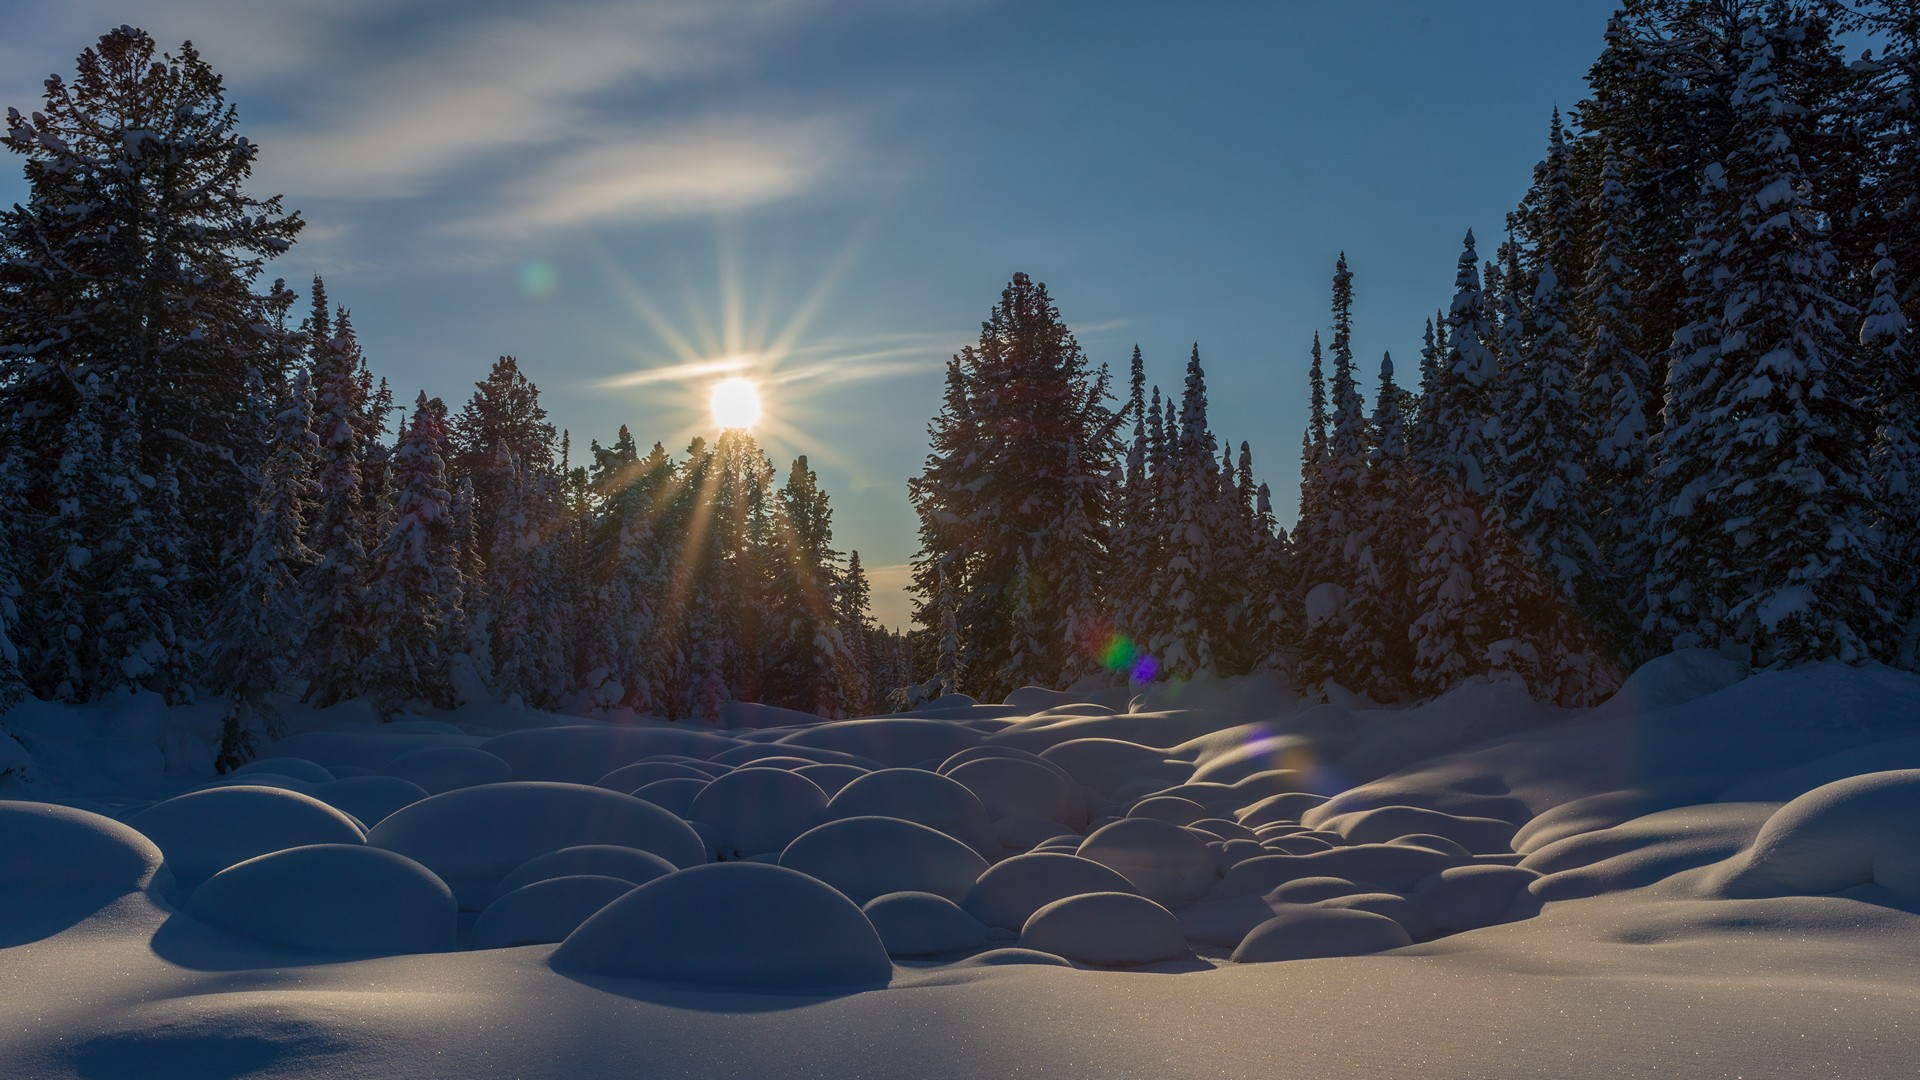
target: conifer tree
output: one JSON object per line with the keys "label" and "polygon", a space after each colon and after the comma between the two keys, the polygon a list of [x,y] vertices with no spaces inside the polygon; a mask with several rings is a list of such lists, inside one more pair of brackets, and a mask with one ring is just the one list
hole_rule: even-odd
{"label": "conifer tree", "polygon": [[450,501],[440,447],[444,434],[423,390],[419,396],[395,457],[397,492],[393,529],[373,553],[366,602],[372,646],[366,662],[366,687],[386,714],[416,701],[445,708],[452,704],[445,627],[459,618],[459,575],[451,540]]}
{"label": "conifer tree", "polygon": [[1895,618],[1895,641],[1888,653],[1896,664],[1914,671],[1920,649],[1920,530],[1913,526],[1920,518],[1920,358],[1914,350],[1908,322],[1898,303],[1899,289],[1895,264],[1883,245],[1873,271],[1875,288],[1858,336],[1875,378],[1881,426],[1874,447],[1873,473],[1881,563],[1888,570],[1888,592]]}
{"label": "conifer tree", "polygon": [[1165,565],[1156,583],[1156,607],[1164,619],[1152,638],[1150,652],[1157,658],[1160,671],[1175,679],[1217,673],[1215,623],[1220,613],[1208,574],[1216,564],[1213,546],[1221,532],[1218,522],[1218,463],[1213,456],[1218,442],[1208,425],[1206,385],[1196,342],[1190,355],[1181,402],[1177,441],[1169,455],[1170,509],[1163,520]]}
{"label": "conifer tree", "polygon": [[362,593],[368,574],[360,467],[363,451],[357,419],[363,406],[359,351],[348,327],[336,335],[323,281],[315,277],[311,315],[307,322],[314,397],[313,429],[318,442],[313,515],[309,522],[307,544],[317,562],[302,579],[310,625],[307,649],[310,691],[317,705],[328,705],[361,692],[360,666],[371,647],[366,635]]}

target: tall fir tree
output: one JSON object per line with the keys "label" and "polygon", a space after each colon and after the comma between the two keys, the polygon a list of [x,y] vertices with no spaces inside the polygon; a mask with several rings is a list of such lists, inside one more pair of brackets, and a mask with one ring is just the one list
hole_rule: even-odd
{"label": "tall fir tree", "polygon": [[1899,288],[1896,264],[1884,246],[1873,271],[1875,288],[1858,336],[1874,379],[1880,424],[1873,452],[1874,499],[1878,510],[1877,531],[1895,621],[1893,642],[1885,654],[1906,670],[1920,670],[1920,531],[1912,524],[1920,520],[1920,356],[1913,347],[1909,322],[1898,304]]}

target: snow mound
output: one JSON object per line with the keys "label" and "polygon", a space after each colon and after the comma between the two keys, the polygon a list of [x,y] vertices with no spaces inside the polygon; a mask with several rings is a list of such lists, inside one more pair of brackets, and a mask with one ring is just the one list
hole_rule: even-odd
{"label": "snow mound", "polygon": [[1263,893],[1298,878],[1317,876],[1336,877],[1394,892],[1406,892],[1421,880],[1444,869],[1472,861],[1468,858],[1410,845],[1380,844],[1335,848],[1303,855],[1272,855],[1240,863],[1226,874],[1215,895]]}
{"label": "snow mound", "polygon": [[457,789],[510,781],[515,777],[511,765],[496,755],[473,747],[457,746],[438,746],[422,748],[399,756],[385,766],[383,774],[411,781],[431,794],[438,794]]}
{"label": "snow mound", "polygon": [[475,949],[493,949],[560,942],[598,911],[638,886],[625,878],[580,874],[546,878],[506,891],[483,910],[472,928],[472,944]]}
{"label": "snow mound", "polygon": [[1081,963],[1117,967],[1132,966],[1186,958],[1190,953],[1178,920],[1163,906],[1137,894],[1117,891],[1077,895],[1058,900],[1036,911],[1024,924],[1019,941],[1021,947],[1057,955]]}
{"label": "snow mound", "polygon": [[492,894],[501,878],[536,856],[583,844],[611,844],[649,851],[678,866],[697,865],[705,860],[705,846],[685,822],[649,802],[603,789],[573,784],[520,781],[460,789],[427,798],[397,811],[370,830],[367,842],[415,859],[445,879],[464,908],[476,911]]}
{"label": "snow mound", "polygon": [[845,785],[826,806],[829,819],[869,816],[890,817],[920,823],[957,839],[985,855],[998,854],[999,848],[987,810],[969,789],[952,779],[924,770],[908,768],[891,768],[869,773]]}
{"label": "snow mound", "polygon": [[1309,904],[1331,898],[1362,893],[1368,891],[1353,882],[1342,878],[1326,876],[1296,878],[1266,893],[1266,899],[1301,904]]}
{"label": "snow mound", "polygon": [[617,878],[638,886],[679,869],[661,856],[634,848],[603,844],[589,844],[565,848],[535,857],[515,869],[498,883],[496,897],[537,882],[560,877],[583,875]]}
{"label": "snow mound", "polygon": [[1326,909],[1355,910],[1386,916],[1399,923],[1414,942],[1429,940],[1440,932],[1425,908],[1410,898],[1394,893],[1357,893],[1320,900],[1315,906]]}
{"label": "snow mound", "polygon": [[899,892],[932,893],[951,900],[962,899],[987,867],[985,860],[971,848],[950,836],[921,824],[889,817],[863,816],[829,821],[806,832],[791,842],[780,855],[778,864],[821,880],[860,904],[884,894]]}
{"label": "snow mound", "polygon": [[425,798],[430,794],[419,785],[399,777],[375,775],[348,777],[318,785],[311,791],[312,796],[351,815],[364,825],[370,827],[402,807]]}
{"label": "snow mound", "polygon": [[655,781],[642,785],[631,792],[632,796],[647,801],[683,819],[689,817],[693,802],[711,781],[703,778],[679,777]]}
{"label": "snow mound", "polygon": [[1327,801],[1325,796],[1303,792],[1286,792],[1265,797],[1241,810],[1237,816],[1238,823],[1249,828],[1257,828],[1262,825],[1278,823],[1299,823],[1304,814]]}
{"label": "snow mound", "polygon": [[709,825],[714,831],[714,842],[728,859],[780,851],[802,833],[822,820],[829,804],[824,791],[807,779],[783,770],[741,768],[710,781],[690,802],[686,816]]}
{"label": "snow mound", "polygon": [[171,883],[159,846],[129,825],[84,810],[39,803],[0,801],[0,949],[36,940],[73,925],[123,896],[157,886],[162,892]]}
{"label": "snow mound", "polygon": [[486,741],[478,747],[507,761],[515,778],[527,781],[556,781],[590,785],[616,765],[631,763],[647,757],[675,754],[704,759],[738,744],[734,740],[704,731],[664,727],[620,728],[583,725],[511,731]]}
{"label": "snow mound", "polygon": [[855,779],[866,774],[869,770],[857,766],[831,763],[820,763],[793,769],[795,775],[801,776],[813,782],[830,798]]}
{"label": "snow mound", "polygon": [[1028,851],[1048,842],[1058,840],[1070,842],[1076,851],[1082,837],[1067,826],[1057,821],[1023,816],[1012,816],[999,819],[994,824],[995,837],[1003,849],[1016,852]]}
{"label": "snow mound", "polygon": [[1405,928],[1392,918],[1359,909],[1304,906],[1282,911],[1250,931],[1230,957],[1237,963],[1259,963],[1292,960],[1366,955],[1413,944]]}
{"label": "snow mound", "polygon": [[449,950],[456,944],[458,910],[449,887],[429,869],[406,857],[363,844],[325,843],[272,852],[225,868],[196,889],[184,910],[187,915],[223,930],[276,945],[310,951],[368,954],[416,953]]}
{"label": "snow mound", "polygon": [[1460,816],[1418,807],[1394,805],[1344,814],[1319,823],[1319,828],[1335,830],[1353,844],[1383,843],[1403,837],[1424,834],[1436,835],[1453,841],[1475,854],[1510,852],[1516,827],[1505,821],[1491,818]]}
{"label": "snow mound", "polygon": [[780,737],[774,745],[832,750],[870,759],[886,767],[910,766],[918,763],[943,760],[960,750],[979,744],[983,737],[977,730],[943,720],[912,718],[871,718],[823,724]]}
{"label": "snow mound", "polygon": [[1540,875],[1535,871],[1512,866],[1488,865],[1454,866],[1424,879],[1416,885],[1410,897],[1425,908],[1437,929],[1448,932],[1471,930],[1507,921],[1510,907]]}
{"label": "snow mound", "polygon": [[866,903],[862,910],[873,925],[889,955],[899,957],[935,956],[984,948],[988,942],[986,927],[946,897],[924,892],[904,891],[881,895]]}
{"label": "snow mound", "polygon": [[1193,772],[1189,763],[1170,758],[1163,751],[1130,742],[1101,738],[1081,738],[1061,742],[1042,751],[1039,756],[1061,768],[1074,778],[1075,782],[1108,795],[1125,784],[1142,780],[1165,781],[1161,786],[1170,786],[1187,781]]}
{"label": "snow mound", "polygon": [[1217,879],[1212,853],[1202,840],[1179,826],[1149,818],[1126,818],[1096,829],[1078,848],[1078,856],[1101,864],[1124,876],[1140,894],[1166,906],[1179,906],[1199,898],[1215,886]]}
{"label": "snow mound", "polygon": [[1012,857],[989,868],[963,898],[960,906],[986,926],[1018,931],[1037,910],[1061,899],[1079,894],[1135,890],[1128,880],[1106,866],[1075,855],[1048,853],[1033,853]]}
{"label": "snow mound", "polygon": [[324,766],[303,758],[276,756],[256,759],[229,772],[227,777],[238,777],[261,773],[297,779],[314,785],[323,784],[336,779],[336,775]]}
{"label": "snow mound", "polygon": [[1724,689],[1746,678],[1748,673],[1744,664],[1708,649],[1695,648],[1680,650],[1654,659],[1633,671],[1615,693],[1595,710],[1595,716],[1642,715],[1678,706]]}
{"label": "snow mound", "polygon": [[944,774],[973,793],[995,821],[1009,817],[1039,818],[1067,823],[1077,818],[1084,825],[1084,810],[1077,813],[1076,789],[1054,771],[1039,763],[1007,757],[997,758],[984,757],[960,764]]}
{"label": "snow mound", "polygon": [[1569,900],[1648,886],[1688,870],[1724,862],[1745,850],[1778,807],[1775,803],[1713,803],[1671,809],[1644,815],[1614,826],[1566,837],[1531,852],[1519,865],[1547,876],[1529,885],[1529,892],[1541,901]]}
{"label": "snow mound", "polygon": [[552,953],[551,966],[563,974],[608,976],[763,990],[860,989],[884,986],[891,980],[892,965],[874,926],[849,899],[825,884],[788,868],[743,862],[699,866],[641,885],[588,919]]}
{"label": "snow mound", "polygon": [[632,792],[638,788],[660,780],[678,778],[690,778],[704,781],[712,778],[712,774],[683,762],[653,760],[634,763],[612,770],[594,782],[593,786],[623,792]]}
{"label": "snow mound", "polygon": [[713,756],[710,762],[735,767],[753,763],[776,762],[786,766],[797,766],[811,764],[849,764],[871,769],[881,767],[877,761],[859,755],[801,745],[759,742],[745,742]]}
{"label": "snow mound", "polygon": [[1785,804],[1769,818],[1747,851],[1724,864],[1714,882],[1722,896],[1748,898],[1832,894],[1861,885],[1876,884],[1908,903],[1920,901],[1920,839],[1916,839],[1916,822],[1920,822],[1920,770],[1899,770],[1862,775],[1824,785]]}
{"label": "snow mound", "polygon": [[1199,803],[1184,797],[1161,795],[1142,799],[1129,808],[1125,817],[1151,819],[1179,826],[1186,826],[1209,816],[1207,808]]}
{"label": "snow mound", "polygon": [[230,786],[199,790],[165,800],[130,817],[126,822],[160,846],[180,888],[190,889],[230,866],[273,851],[318,844],[362,844],[366,836],[355,821],[320,799],[274,787]]}

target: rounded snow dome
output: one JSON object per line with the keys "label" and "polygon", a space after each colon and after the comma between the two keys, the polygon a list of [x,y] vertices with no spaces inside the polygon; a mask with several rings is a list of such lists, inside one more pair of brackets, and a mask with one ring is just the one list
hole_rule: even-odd
{"label": "rounded snow dome", "polygon": [[127,825],[85,810],[40,803],[0,801],[0,948],[33,941],[71,926],[125,895],[169,882],[161,849],[147,837]]}
{"label": "rounded snow dome", "polygon": [[155,842],[166,855],[166,861],[182,888],[191,888],[220,871],[253,857],[284,849],[319,844],[361,844],[366,838],[360,826],[343,812],[313,797],[279,788],[252,786],[225,786],[199,790],[165,800],[130,817],[126,822]]}
{"label": "rounded snow dome", "polygon": [[592,844],[565,848],[535,857],[507,874],[497,885],[496,897],[538,881],[567,876],[584,875],[614,877],[638,886],[679,869],[660,856],[634,848],[600,844]]}
{"label": "rounded snow dome", "polygon": [[456,941],[458,913],[451,890],[426,867],[395,853],[357,843],[303,846],[266,854],[221,870],[197,889],[186,906],[186,914],[223,930],[269,943],[304,950],[350,953],[412,953],[451,949]]}
{"label": "rounded snow dome", "polygon": [[718,848],[736,857],[777,852],[822,819],[828,805],[825,793],[810,780],[776,768],[741,768],[711,781],[693,798],[686,815],[713,827]]}
{"label": "rounded snow dome", "polygon": [[920,823],[960,840],[983,854],[998,854],[999,848],[987,810],[972,792],[953,779],[920,769],[893,768],[876,771],[851,781],[836,794],[826,808],[829,819],[869,816],[891,817]]}
{"label": "rounded snow dome", "polygon": [[340,779],[316,786],[311,793],[314,797],[351,815],[369,828],[400,808],[428,797],[428,791],[411,781],[392,776],[368,775]]}
{"label": "rounded snow dome", "polygon": [[405,779],[417,784],[432,795],[456,789],[510,781],[514,771],[503,758],[479,749],[465,746],[430,746],[409,752],[394,759],[381,770],[384,775]]}
{"label": "rounded snow dome", "polygon": [[971,790],[995,820],[1011,817],[1041,818],[1065,823],[1074,817],[1076,790],[1056,772],[1041,763],[1008,757],[982,757],[958,764],[944,775]]}
{"label": "rounded snow dome", "polygon": [[1163,904],[1176,905],[1191,902],[1207,892],[1217,881],[1213,855],[1204,842],[1182,827],[1151,818],[1124,818],[1096,830],[1078,847],[1077,855],[1108,867],[1126,878],[1138,892]]}
{"label": "rounded snow dome", "polygon": [[1133,891],[1133,887],[1124,877],[1107,867],[1075,855],[1037,852],[1008,858],[987,870],[963,898],[962,907],[986,926],[1018,931],[1036,910],[1068,896],[1113,891]]}
{"label": "rounded snow dome", "polygon": [[893,892],[925,892],[956,900],[964,896],[987,867],[985,860],[971,848],[948,835],[918,823],[887,817],[865,816],[826,822],[795,838],[780,855],[779,865],[816,877],[859,903]]}
{"label": "rounded snow dome", "polygon": [[599,875],[571,875],[540,880],[504,893],[481,912],[472,929],[472,946],[476,949],[494,949],[562,941],[584,921],[637,886],[624,879]]}
{"label": "rounded snow dome", "polygon": [[1401,923],[1387,916],[1355,908],[1302,906],[1285,910],[1251,929],[1230,958],[1237,963],[1251,963],[1366,955],[1412,944],[1412,939]]}
{"label": "rounded snow dome", "polygon": [[550,965],[562,974],[635,978],[667,982],[762,990],[832,990],[878,988],[890,982],[893,966],[871,922],[851,901],[828,885],[790,869],[760,863],[736,862],[693,867],[635,888],[588,919],[553,952]]}
{"label": "rounded snow dome", "polygon": [[905,891],[882,895],[868,902],[862,909],[872,923],[890,955],[905,957],[941,955],[984,948],[988,942],[986,928],[947,898],[924,892]]}
{"label": "rounded snow dome", "polygon": [[1102,892],[1072,896],[1053,902],[1034,913],[1024,925],[1019,941],[1021,947],[1057,955],[1079,962],[1103,966],[1130,966],[1181,959],[1190,955],[1185,936],[1175,916],[1163,906],[1136,894],[1123,892]]}
{"label": "rounded snow dome", "polygon": [[678,866],[697,865],[705,860],[705,849],[699,837],[685,822],[649,802],[608,790],[575,784],[546,782],[513,782],[458,789],[401,808],[369,832],[368,843],[414,858],[446,880],[464,907],[476,910],[490,898],[501,878],[536,856],[583,844],[608,844],[647,850]]}

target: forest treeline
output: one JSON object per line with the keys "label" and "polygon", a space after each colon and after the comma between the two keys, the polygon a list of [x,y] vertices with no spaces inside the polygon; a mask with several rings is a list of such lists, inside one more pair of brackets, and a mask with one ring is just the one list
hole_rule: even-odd
{"label": "forest treeline", "polygon": [[1237,458],[1208,426],[1205,376],[1196,344],[1177,398],[1147,391],[1137,348],[1125,402],[1112,407],[1106,369],[1090,365],[1043,286],[1016,276],[975,344],[952,359],[925,469],[911,486],[921,525],[915,572],[916,666],[941,687],[990,699],[1025,682],[1055,684],[1104,669],[1140,677],[1287,668],[1302,686],[1331,681],[1381,700],[1438,693],[1472,676],[1517,677],[1543,699],[1595,701],[1637,662],[1681,646],[1719,647],[1763,668],[1826,658],[1914,665],[1920,630],[1920,373],[1909,329],[1920,310],[1920,89],[1920,5],[1908,0],[1631,0],[1611,19],[1583,101],[1549,120],[1546,153],[1489,259],[1467,234],[1449,303],[1428,323],[1416,370],[1361,361],[1353,349],[1352,278],[1343,255],[1334,268],[1330,338],[1312,340],[1297,523],[1281,531],[1242,442]]}
{"label": "forest treeline", "polygon": [[207,690],[231,701],[222,761],[241,761],[291,701],[324,705],[364,695],[384,713],[490,695],[543,708],[619,710],[716,721],[728,700],[753,700],[834,717],[875,710],[888,689],[904,684],[901,640],[872,623],[859,555],[834,549],[829,501],[803,456],[781,475],[744,429],[696,440],[675,460],[657,443],[643,452],[626,428],[576,461],[513,357],[502,357],[458,412],[425,393],[401,408],[365,358],[348,314],[315,278],[303,319],[285,282],[258,289],[267,262],[289,250],[303,224],[299,214],[243,191],[258,149],[239,133],[218,78],[190,46],[162,58],[146,33],[122,26],[82,54],[75,80],[50,79],[42,110],[8,113],[7,148],[24,157],[29,199],[0,214],[0,708],[24,694],[75,702],[141,688],[180,702]]}

